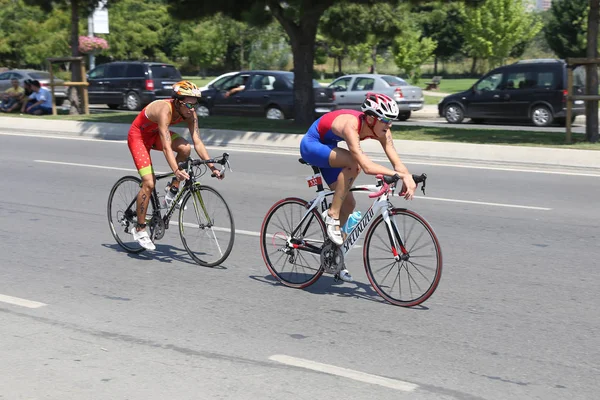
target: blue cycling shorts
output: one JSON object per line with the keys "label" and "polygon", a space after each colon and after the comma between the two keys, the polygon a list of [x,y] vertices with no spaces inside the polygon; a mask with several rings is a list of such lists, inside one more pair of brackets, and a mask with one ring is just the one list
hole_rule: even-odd
{"label": "blue cycling shorts", "polygon": [[330,167],[329,162],[329,157],[332,150],[337,147],[337,142],[323,143],[320,140],[320,136],[317,130],[317,123],[315,122],[302,139],[300,145],[300,154],[303,159],[310,164],[320,168],[323,178],[328,185],[337,181],[339,174],[342,170],[342,168],[338,168]]}

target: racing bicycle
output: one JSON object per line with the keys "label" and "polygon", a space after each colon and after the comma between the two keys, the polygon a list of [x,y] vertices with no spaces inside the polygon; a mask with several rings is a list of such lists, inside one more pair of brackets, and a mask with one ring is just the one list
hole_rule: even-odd
{"label": "racing bicycle", "polygon": [[[210,160],[190,159],[178,164],[180,169],[186,170],[190,178],[184,182],[173,202],[166,208],[161,208],[161,201],[155,185],[147,210],[145,221],[149,229],[149,237],[154,242],[163,238],[170,225],[178,225],[179,233],[183,244],[190,257],[199,265],[211,267],[221,264],[229,255],[233,246],[235,234],[234,219],[227,203],[218,191],[197,181],[208,170],[206,163],[221,164],[221,175],[224,175],[226,165],[230,169],[228,152],[221,156]],[[137,223],[136,199],[141,186],[141,179],[135,176],[124,176],[115,183],[110,192],[107,210],[110,229],[115,239],[122,248],[131,253],[139,253],[145,250],[133,238],[131,233]],[[173,172],[156,175],[156,182],[174,176]],[[179,214],[176,222],[170,220],[177,209]]]}
{"label": "racing bicycle", "polygon": [[[317,186],[317,197],[310,201],[294,197],[285,198],[275,203],[267,213],[261,226],[260,241],[262,256],[271,274],[285,286],[302,289],[314,284],[324,272],[337,276],[344,267],[344,260],[366,230],[363,248],[363,258],[366,274],[372,286],[381,297],[393,305],[411,307],[422,303],[434,293],[440,281],[442,269],[442,253],[438,239],[429,223],[414,211],[395,207],[389,202],[396,189],[397,177],[377,175],[376,184],[357,186],[349,189],[353,192],[369,193],[374,202],[348,234],[341,246],[336,245],[328,237],[322,213],[329,208],[328,199],[335,192],[324,189],[320,169],[299,158],[300,163],[311,166],[314,174],[307,178],[309,187]],[[420,184],[424,194],[427,175],[412,175],[416,183]]]}

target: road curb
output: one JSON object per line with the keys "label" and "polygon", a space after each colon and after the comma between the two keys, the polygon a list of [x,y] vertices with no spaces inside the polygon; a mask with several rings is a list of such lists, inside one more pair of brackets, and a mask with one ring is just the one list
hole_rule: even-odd
{"label": "road curb", "polygon": [[[560,167],[590,169],[600,171],[600,152],[592,150],[562,149],[552,148],[439,142],[395,140],[396,149],[404,160],[417,160],[492,163],[500,165],[507,164],[535,166],[553,168]],[[6,117],[0,117],[0,131],[6,133],[51,134],[64,136],[113,140],[126,140],[130,124],[105,123]],[[215,146],[293,152],[298,152],[300,140],[304,135],[211,129],[201,129],[203,141],[208,145]],[[362,150],[371,156],[386,156],[377,141],[367,140],[361,143]],[[172,126],[172,130],[189,138],[189,133],[186,128]]]}

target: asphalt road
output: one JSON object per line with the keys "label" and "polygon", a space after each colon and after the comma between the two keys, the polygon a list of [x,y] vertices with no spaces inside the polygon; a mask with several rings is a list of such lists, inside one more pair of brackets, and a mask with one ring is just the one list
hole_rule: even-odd
{"label": "asphalt road", "polygon": [[[312,197],[304,180],[310,171],[296,162],[297,155],[230,151],[233,170],[223,182],[206,182],[219,189],[233,210],[237,229],[234,251],[220,268],[203,268],[191,262],[175,230],[170,230],[155,251],[133,256],[122,251],[109,233],[105,206],[110,188],[121,175],[135,174],[125,142],[0,135],[0,169],[4,189],[0,194],[0,399],[322,399],[567,399],[597,398],[600,350],[598,243],[600,177],[470,168],[408,164],[413,173],[428,173],[428,193],[409,203],[397,198],[394,202],[419,212],[432,224],[440,240],[444,256],[444,271],[438,291],[422,306],[409,309],[387,305],[368,285],[359,251],[352,252],[347,263],[357,282],[340,284],[327,275],[307,290],[294,290],[280,286],[270,276],[260,255],[258,232],[265,213],[276,200],[286,196]],[[162,153],[153,152],[157,171],[167,171]],[[360,198],[359,205],[364,211],[369,200]],[[224,149],[209,149],[214,156]],[[364,175],[358,183],[371,183]]]}

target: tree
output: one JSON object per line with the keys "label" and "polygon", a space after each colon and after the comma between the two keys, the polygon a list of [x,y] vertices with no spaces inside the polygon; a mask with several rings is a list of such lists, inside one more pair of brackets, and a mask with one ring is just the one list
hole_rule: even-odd
{"label": "tree", "polygon": [[[586,54],[588,59],[598,59],[598,40],[600,13],[600,0],[589,0],[589,6],[587,40],[587,52]],[[598,127],[598,100],[593,100],[586,103],[586,139],[591,142],[597,142],[599,138]],[[586,70],[586,80],[587,94],[598,96],[598,66],[594,64],[588,64]]]}
{"label": "tree", "polygon": [[585,57],[587,42],[586,36],[589,10],[589,0],[556,0],[552,2],[549,19],[544,28],[544,32],[546,40],[550,47],[556,54],[559,58],[564,59],[570,57]]}
{"label": "tree", "polygon": [[502,64],[516,46],[524,42],[528,43],[542,28],[539,18],[536,14],[526,12],[522,0],[488,0],[482,5],[469,13],[469,17],[464,21],[463,32],[468,52],[470,56],[492,61],[493,64]]}
{"label": "tree", "polygon": [[[166,0],[170,5],[170,12],[175,16],[181,19],[195,19],[199,17],[222,12],[238,20],[246,20],[265,25],[271,18],[275,18],[283,27],[289,37],[294,59],[294,69],[295,77],[294,84],[295,118],[297,123],[307,127],[314,119],[314,96],[312,88],[313,67],[317,30],[320,19],[324,12],[335,4],[344,2],[345,4],[356,3],[370,4],[379,3],[388,3],[384,0],[288,0],[284,2],[273,0],[225,0],[217,1],[181,0]],[[462,0],[471,3],[480,3],[484,0]],[[364,22],[373,26],[370,20]]]}
{"label": "tree", "polygon": [[423,37],[418,25],[410,16],[408,18],[404,18],[404,22],[402,31],[402,35],[397,37],[394,43],[393,49],[394,55],[394,60],[397,66],[407,74],[411,79],[412,83],[418,84],[421,75],[420,68],[423,63],[433,55],[437,44],[433,39],[427,37]]}

